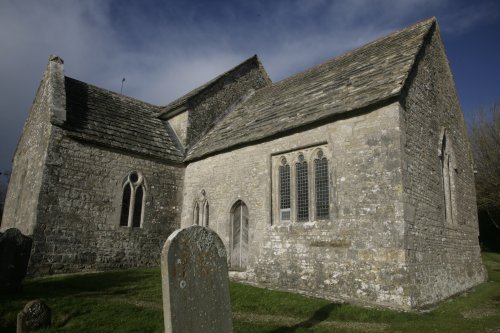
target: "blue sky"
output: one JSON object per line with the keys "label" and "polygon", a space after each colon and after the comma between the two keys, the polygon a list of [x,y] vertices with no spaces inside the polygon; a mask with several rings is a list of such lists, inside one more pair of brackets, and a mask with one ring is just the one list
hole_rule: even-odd
{"label": "blue sky", "polygon": [[49,55],[56,54],[64,58],[66,75],[113,91],[120,91],[121,79],[125,77],[124,94],[155,104],[163,105],[236,65],[254,54],[258,54],[269,75],[274,82],[394,31],[431,16],[437,16],[464,113],[469,118],[473,111],[500,101],[500,1],[414,0],[386,1],[365,0],[337,1],[318,0],[260,1],[132,1],[98,0],[76,1],[40,0],[34,1],[0,0],[0,75],[2,82],[0,93],[0,171],[9,169],[12,157]]}

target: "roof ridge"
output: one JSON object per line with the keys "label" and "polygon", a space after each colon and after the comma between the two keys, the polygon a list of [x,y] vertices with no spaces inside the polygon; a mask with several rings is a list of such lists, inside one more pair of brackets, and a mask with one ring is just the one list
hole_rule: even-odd
{"label": "roof ridge", "polygon": [[69,76],[65,76],[65,78],[75,81],[78,83],[86,85],[95,89],[114,96],[127,100],[139,103],[140,104],[144,104],[151,107],[158,108],[160,112],[160,109],[163,107],[158,105],[154,104],[126,95],[118,93],[108,89],[97,86],[93,84],[82,81]]}
{"label": "roof ridge", "polygon": [[[185,162],[201,158],[215,152],[224,150],[237,145],[263,139],[290,130],[335,117],[343,113],[393,101],[395,96],[400,94],[421,53],[430,33],[435,25],[436,19],[432,17],[386,35],[338,56],[256,91],[254,95],[229,113],[187,151]],[[243,129],[244,131],[234,132]]]}
{"label": "roof ridge", "polygon": [[[422,25],[430,24],[429,29],[437,22],[436,17],[432,15],[432,17],[419,21],[411,25],[390,33],[380,37],[366,44],[360,45],[360,46],[329,59],[321,63],[312,66],[296,73],[272,84],[267,86],[262,87],[259,91],[264,94],[265,90],[272,89],[274,86],[287,83],[288,81],[301,76],[318,68],[337,61],[352,54],[357,52],[362,49],[375,44],[380,43],[398,34],[415,28]],[[416,61],[421,48],[422,48],[425,39],[429,31],[428,30],[423,39],[421,43],[418,48],[419,51],[415,53],[415,58],[406,76],[403,81],[405,83]],[[247,100],[243,101],[246,102]]]}
{"label": "roof ridge", "polygon": [[436,18],[434,16],[426,20],[420,22],[418,23],[423,23],[428,21],[431,22],[430,26],[426,32],[423,36],[422,40],[418,48],[418,50],[414,55],[414,57],[412,63],[403,80],[402,79],[402,84],[399,90],[402,91],[406,86],[412,72],[418,61],[426,40],[430,34],[434,33],[437,22]]}
{"label": "roof ridge", "polygon": [[237,108],[243,104],[252,97],[255,93],[255,89],[248,89],[240,98],[230,105],[217,117],[207,127],[191,145],[186,147],[185,155],[199,142],[220,123],[223,121],[226,116],[227,116]]}
{"label": "roof ridge", "polygon": [[277,85],[285,83],[294,78],[299,77],[316,69],[326,65],[333,62],[339,61],[339,60],[370,46],[380,43],[394,36],[403,32],[408,31],[422,25],[435,23],[437,18],[433,17],[422,20],[415,23],[411,25],[380,37],[368,43],[359,46],[355,48],[341,54],[328,59],[320,63],[307,68],[272,84]]}
{"label": "roof ridge", "polygon": [[211,87],[223,78],[228,76],[235,71],[240,68],[253,61],[256,61],[264,71],[264,74],[269,78],[257,54],[255,54],[221,74],[199,86],[191,90],[185,94],[169,103],[163,107],[162,115],[166,115],[170,111],[184,104],[191,98]]}

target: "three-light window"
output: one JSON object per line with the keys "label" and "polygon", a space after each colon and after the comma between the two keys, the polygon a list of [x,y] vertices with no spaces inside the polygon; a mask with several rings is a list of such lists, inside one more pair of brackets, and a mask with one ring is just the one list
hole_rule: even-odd
{"label": "three-light window", "polygon": [[320,148],[310,148],[295,152],[286,153],[273,158],[275,163],[279,162],[277,169],[277,183],[278,193],[274,197],[279,208],[277,216],[278,221],[283,222],[304,222],[313,220],[328,219],[330,216],[330,194],[328,160],[324,155],[325,146]]}

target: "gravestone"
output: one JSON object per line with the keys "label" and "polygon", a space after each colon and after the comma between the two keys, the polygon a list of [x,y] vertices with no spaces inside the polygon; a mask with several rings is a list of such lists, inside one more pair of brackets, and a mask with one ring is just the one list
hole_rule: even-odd
{"label": "gravestone", "polygon": [[216,233],[208,228],[195,225],[182,229],[180,229],[171,234],[164,245],[161,256],[161,264],[165,333],[183,333],[201,332],[208,333],[221,333],[232,332],[232,323],[228,279],[226,251],[223,243]]}
{"label": "gravestone", "polygon": [[21,284],[26,275],[29,260],[31,252],[32,242],[31,238],[22,234],[17,228],[11,228],[0,234],[0,292],[16,292],[21,288]]}
{"label": "gravestone", "polygon": [[17,329],[16,333],[20,333],[35,332],[35,331],[50,327],[51,321],[51,310],[43,301],[39,300],[34,300],[27,303],[23,310],[18,314],[17,319]]}

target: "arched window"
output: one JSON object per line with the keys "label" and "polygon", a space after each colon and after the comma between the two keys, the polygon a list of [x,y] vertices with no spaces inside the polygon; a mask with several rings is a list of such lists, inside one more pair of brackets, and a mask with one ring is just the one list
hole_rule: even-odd
{"label": "arched window", "polygon": [[279,192],[280,214],[280,222],[289,222],[291,219],[291,213],[290,178],[290,166],[287,162],[286,158],[282,157],[281,164],[279,167]]}
{"label": "arched window", "polygon": [[455,219],[456,210],[455,193],[455,175],[454,158],[451,147],[451,143],[447,137],[446,131],[445,130],[442,137],[440,155],[442,174],[442,180],[444,196],[443,200],[444,204],[445,221],[450,224],[453,224]]}
{"label": "arched window", "polygon": [[206,200],[203,207],[203,222],[202,226],[207,227],[209,226],[209,205],[208,200]]}
{"label": "arched window", "polygon": [[299,156],[299,160],[296,164],[296,172],[297,208],[297,221],[301,222],[309,220],[309,211],[308,174],[308,167],[303,155],[301,153]]}
{"label": "arched window", "polygon": [[314,161],[315,194],[316,218],[321,219],[329,219],[329,190],[328,167],[328,160],[323,155],[323,150],[318,150],[317,157]]}
{"label": "arched window", "polygon": [[145,197],[144,178],[140,173],[133,171],[125,179],[122,188],[122,201],[120,219],[120,226],[137,227],[142,227],[144,216],[144,201]]}
{"label": "arched window", "polygon": [[198,225],[199,225],[199,214],[200,212],[198,202],[195,202],[194,208],[193,211],[193,224]]}

